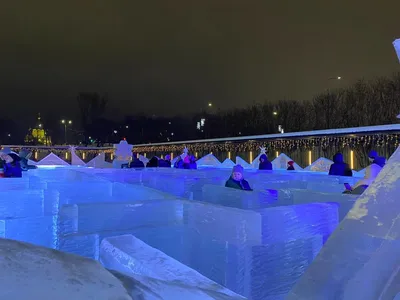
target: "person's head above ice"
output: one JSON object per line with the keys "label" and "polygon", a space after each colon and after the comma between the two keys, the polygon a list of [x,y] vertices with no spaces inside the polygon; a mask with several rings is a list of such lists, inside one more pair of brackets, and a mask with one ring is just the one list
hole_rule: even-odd
{"label": "person's head above ice", "polygon": [[344,161],[342,153],[336,153],[333,157],[334,164],[335,163],[343,163]]}
{"label": "person's head above ice", "polygon": [[242,166],[241,165],[237,165],[233,167],[232,174],[232,179],[236,181],[241,181],[243,178],[243,172],[244,170]]}
{"label": "person's head above ice", "polygon": [[368,155],[368,157],[371,162],[375,160],[377,157],[378,159],[378,155],[376,151],[375,150],[371,150]]}
{"label": "person's head above ice", "polygon": [[268,160],[268,158],[266,154],[262,154],[259,159],[260,162],[264,162]]}

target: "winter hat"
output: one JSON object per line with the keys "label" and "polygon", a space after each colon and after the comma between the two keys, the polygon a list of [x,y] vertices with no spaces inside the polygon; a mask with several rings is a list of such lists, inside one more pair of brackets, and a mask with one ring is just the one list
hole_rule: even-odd
{"label": "winter hat", "polygon": [[239,173],[243,174],[244,169],[243,168],[241,165],[237,165],[233,167],[232,173]]}
{"label": "winter hat", "polygon": [[374,159],[378,157],[378,155],[376,151],[372,150],[371,150],[368,155],[369,158],[373,158]]}
{"label": "winter hat", "polygon": [[288,165],[293,166],[294,162],[295,161],[288,161]]}

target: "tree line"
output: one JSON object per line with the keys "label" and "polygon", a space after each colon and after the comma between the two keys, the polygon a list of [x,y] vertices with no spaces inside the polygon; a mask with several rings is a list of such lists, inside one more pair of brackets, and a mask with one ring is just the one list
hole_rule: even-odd
{"label": "tree line", "polygon": [[[79,110],[79,120],[74,120],[74,126],[68,127],[69,143],[93,145],[99,145],[118,142],[123,137],[135,144],[162,142],[197,139],[278,133],[278,126],[281,125],[285,132],[293,132],[324,129],[366,126],[397,123],[396,117],[400,112],[400,72],[388,77],[380,77],[370,80],[359,80],[353,84],[344,88],[327,90],[314,96],[311,100],[302,101],[294,99],[285,99],[273,102],[258,103],[244,108],[238,108],[229,110],[205,111],[186,116],[177,116],[172,118],[158,117],[132,113],[119,122],[113,121],[105,117],[110,101],[107,95],[101,95],[97,93],[80,93],[77,98],[77,106]],[[64,140],[64,129],[59,123],[59,119],[53,114],[43,118],[43,123],[47,130],[52,136],[53,144],[62,144]],[[19,137],[9,130],[11,122],[16,129],[16,121],[0,120],[0,143],[23,143],[23,136],[22,131],[26,132],[27,128],[19,131]],[[198,124],[204,120],[199,128]]]}

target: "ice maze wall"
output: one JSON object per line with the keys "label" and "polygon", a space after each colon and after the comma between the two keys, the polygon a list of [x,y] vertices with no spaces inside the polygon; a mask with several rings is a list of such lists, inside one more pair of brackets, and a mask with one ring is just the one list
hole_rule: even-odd
{"label": "ice maze wall", "polygon": [[[314,175],[278,173],[262,174],[250,171],[246,175],[253,185],[260,185],[260,190],[251,193],[226,189],[223,185],[230,172],[226,170],[146,170],[141,172],[129,170],[106,170],[86,169],[78,171],[59,168],[52,170],[39,169],[27,172],[22,179],[0,182],[2,189],[0,193],[0,236],[29,242],[96,259],[102,259],[102,242],[112,239],[123,246],[123,237],[129,235],[171,258],[211,280],[249,299],[283,299],[306,270],[320,251],[323,245],[356,200],[355,196],[342,195],[336,186],[342,186],[341,179],[319,174]],[[112,263],[115,268],[126,269],[126,264],[121,261]],[[325,188],[331,189],[329,193],[320,192],[318,184],[326,184]]]}
{"label": "ice maze wall", "polygon": [[399,292],[400,278],[400,259],[399,255],[400,249],[400,204],[399,200],[400,184],[400,147],[392,156],[373,184],[369,188],[357,201],[354,206],[332,235],[315,260],[290,293],[287,299],[292,300],[329,299],[354,299],[373,300],[377,299],[388,300],[394,299]]}

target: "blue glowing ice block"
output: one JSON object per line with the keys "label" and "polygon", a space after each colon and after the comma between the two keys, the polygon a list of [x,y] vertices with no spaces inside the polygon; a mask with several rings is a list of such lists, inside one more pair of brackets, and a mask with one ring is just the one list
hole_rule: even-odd
{"label": "blue glowing ice block", "polygon": [[242,297],[223,287],[202,275],[196,271],[170,257],[164,253],[146,244],[132,235],[126,235],[103,239],[100,249],[100,260],[106,268],[112,269],[128,275],[140,275],[152,278],[181,284],[207,290],[213,290],[223,294],[230,299],[235,298],[241,299]]}
{"label": "blue glowing ice block", "polygon": [[397,54],[398,59],[400,62],[400,39],[396,39],[393,43],[393,45]]}
{"label": "blue glowing ice block", "polygon": [[69,234],[71,235],[59,236],[57,247],[57,250],[82,256],[93,259],[98,260],[99,256],[99,246],[100,242],[98,234],[81,235],[73,234]]}
{"label": "blue glowing ice block", "polygon": [[66,216],[63,220],[63,234],[76,232],[85,233],[91,233],[105,231],[114,231],[130,229],[141,226],[156,226],[164,224],[182,223],[182,203],[177,200],[148,200],[143,202],[123,203],[99,203],[83,204],[65,205],[60,208],[60,215]]}
{"label": "blue glowing ice block", "polygon": [[12,219],[6,219],[0,220],[0,237],[12,239],[30,243],[41,246],[52,248],[56,248],[57,244],[57,216],[40,216],[38,217],[31,217]]}
{"label": "blue glowing ice block", "polygon": [[15,218],[19,218],[31,216],[43,216],[43,206],[45,194],[44,190],[35,190],[23,189],[21,190],[0,191],[0,219]]}
{"label": "blue glowing ice block", "polygon": [[204,185],[202,191],[203,191],[202,198],[204,202],[231,207],[243,209],[258,209],[268,207],[277,201],[277,197],[278,196],[266,191],[245,191],[228,188],[223,186],[211,185]]}
{"label": "blue glowing ice block", "polygon": [[359,196],[360,195],[353,195],[338,193],[323,193],[306,190],[289,190],[292,196],[293,204],[319,203],[335,203],[338,205],[339,213],[339,222],[346,216],[349,211],[354,205]]}
{"label": "blue glowing ice block", "polygon": [[318,256],[290,293],[287,299],[291,300],[312,299],[324,299],[329,300],[339,299],[350,300],[354,299],[373,300],[377,299],[388,300],[394,299],[399,292],[400,276],[400,263],[398,258],[400,250],[400,224],[399,220],[400,208],[399,196],[400,186],[400,147],[389,160],[374,182],[358,199],[354,206],[332,235]]}
{"label": "blue glowing ice block", "polygon": [[133,201],[144,200],[157,199],[172,198],[173,196],[164,192],[160,191],[156,189],[146,187],[141,185],[135,184],[113,183],[112,188],[112,197],[114,201],[120,202],[124,201],[128,201],[132,202]]}

